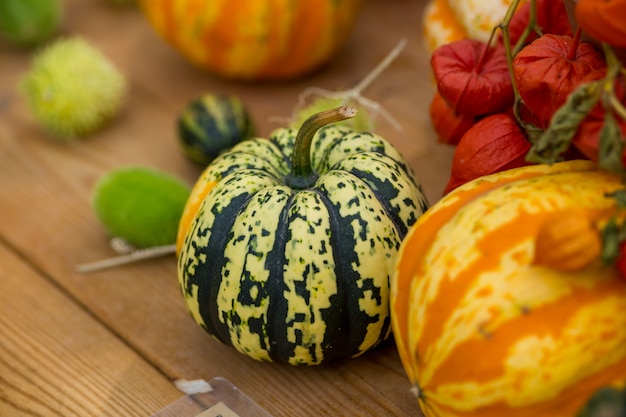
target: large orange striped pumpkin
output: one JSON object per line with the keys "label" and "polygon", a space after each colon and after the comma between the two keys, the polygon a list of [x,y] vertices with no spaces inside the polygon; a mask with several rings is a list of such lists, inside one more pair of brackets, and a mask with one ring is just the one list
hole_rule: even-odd
{"label": "large orange striped pumpkin", "polygon": [[615,268],[603,266],[600,260],[575,272],[565,272],[534,264],[535,237],[542,220],[552,213],[574,207],[584,207],[600,222],[615,213],[615,200],[604,195],[622,186],[619,178],[597,171],[589,161],[575,161],[555,164],[531,166],[503,172],[472,181],[450,193],[428,210],[413,226],[403,241],[392,281],[391,305],[393,329],[401,359],[426,417],[572,417],[599,387],[626,378],[626,283],[619,276]]}
{"label": "large orange striped pumpkin", "polygon": [[139,0],[141,9],[158,34],[188,59],[200,67],[227,78],[250,80],[272,79],[279,80],[297,77],[315,70],[335,56],[349,38],[362,0],[300,0],[296,1],[266,0]]}

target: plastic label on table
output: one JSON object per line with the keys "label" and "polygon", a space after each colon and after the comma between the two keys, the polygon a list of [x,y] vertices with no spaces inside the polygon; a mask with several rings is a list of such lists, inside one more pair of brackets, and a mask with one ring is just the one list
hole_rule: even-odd
{"label": "plastic label on table", "polygon": [[197,415],[197,417],[241,417],[234,412],[223,403],[219,401],[219,403],[211,407],[205,411]]}
{"label": "plastic label on table", "polygon": [[190,393],[152,415],[151,417],[263,417],[272,417],[269,414],[227,380],[221,377],[217,377],[207,382],[202,381],[205,388],[198,392]]}

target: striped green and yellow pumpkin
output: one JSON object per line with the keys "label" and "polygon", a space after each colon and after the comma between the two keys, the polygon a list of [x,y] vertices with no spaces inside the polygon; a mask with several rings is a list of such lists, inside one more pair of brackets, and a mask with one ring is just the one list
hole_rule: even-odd
{"label": "striped green and yellow pumpkin", "polygon": [[353,109],[343,107],[314,115],[297,131],[291,128],[279,129],[266,139],[253,139],[242,142],[213,161],[195,184],[180,222],[177,251],[179,280],[186,303],[195,321],[214,337],[256,360],[303,365],[321,364],[335,359],[357,356],[378,345],[390,336],[389,297],[389,279],[400,243],[408,228],[427,209],[427,202],[410,169],[396,149],[384,139],[372,133],[358,133],[345,126],[327,124],[350,116]]}
{"label": "striped green and yellow pumpkin", "polygon": [[319,68],[335,56],[349,38],[362,0],[302,0],[294,1],[258,0],[139,0],[142,11],[158,34],[191,62],[225,78],[247,80],[282,80],[302,76]]}
{"label": "striped green and yellow pumpkin", "polygon": [[616,200],[605,195],[623,187],[620,178],[596,170],[590,161],[572,161],[551,165],[537,165],[503,172],[472,181],[444,197],[413,225],[402,244],[392,282],[391,305],[393,330],[402,362],[426,417],[572,417],[598,388],[623,379],[626,374],[626,284],[614,267],[605,266],[599,258],[573,272],[535,262],[538,230],[555,213],[569,213],[572,208],[586,210],[598,227],[616,212]]}
{"label": "striped green and yellow pumpkin", "polygon": [[238,97],[212,94],[206,94],[189,102],[182,111],[177,122],[178,139],[184,153],[189,159],[205,166],[222,152],[232,147],[243,140],[250,138],[254,135],[254,126],[250,115],[244,104]]}

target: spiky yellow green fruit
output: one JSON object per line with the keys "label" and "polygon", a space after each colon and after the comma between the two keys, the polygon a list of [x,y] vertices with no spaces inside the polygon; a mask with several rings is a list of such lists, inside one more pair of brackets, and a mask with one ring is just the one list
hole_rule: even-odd
{"label": "spiky yellow green fruit", "polygon": [[81,37],[73,37],[58,40],[46,47],[34,57],[31,68],[22,78],[22,87],[29,106],[34,116],[45,129],[57,137],[69,139],[81,137],[97,131],[119,113],[124,101],[127,85],[125,77],[104,54]]}
{"label": "spiky yellow green fruit", "polygon": [[0,0],[0,38],[3,38],[14,44],[25,47],[31,47],[39,44],[49,39],[56,34],[59,30],[62,17],[62,7],[59,0]]}
{"label": "spiky yellow green fruit", "polygon": [[114,169],[103,175],[94,186],[92,197],[92,206],[97,216],[110,235],[116,237],[121,237],[133,246],[144,248],[171,244],[175,243],[179,221],[191,189],[191,187],[175,176],[147,167],[132,166]]}

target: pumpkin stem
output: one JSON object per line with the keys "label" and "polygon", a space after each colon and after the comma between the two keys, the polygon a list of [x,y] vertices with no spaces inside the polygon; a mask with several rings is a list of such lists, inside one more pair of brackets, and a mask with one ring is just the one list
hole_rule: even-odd
{"label": "pumpkin stem", "polygon": [[573,40],[569,50],[568,52],[567,59],[571,61],[576,59],[576,55],[579,43],[580,43],[581,32],[582,32],[580,27],[579,27],[574,34]]}
{"label": "pumpkin stem", "polygon": [[321,112],[313,115],[304,121],[297,134],[295,141],[292,159],[292,168],[290,173],[285,180],[287,185],[295,189],[305,189],[313,185],[317,179],[317,175],[313,170],[310,157],[312,140],[318,130],[322,127],[326,125],[351,118],[355,116],[357,112],[356,108],[349,106],[341,106],[336,108]]}

